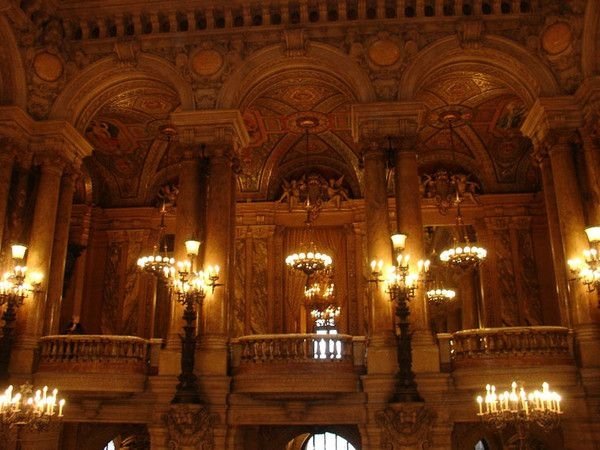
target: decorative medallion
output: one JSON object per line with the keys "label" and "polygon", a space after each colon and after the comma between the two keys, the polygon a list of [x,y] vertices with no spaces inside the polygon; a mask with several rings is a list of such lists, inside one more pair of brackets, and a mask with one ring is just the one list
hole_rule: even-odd
{"label": "decorative medallion", "polygon": [[376,41],[369,46],[368,53],[369,59],[376,65],[385,67],[392,66],[398,62],[402,55],[402,50],[396,43],[389,39],[384,39]]}
{"label": "decorative medallion", "polygon": [[547,27],[542,36],[542,47],[549,55],[556,55],[568,49],[572,43],[573,37],[571,26],[567,22],[559,21]]}
{"label": "decorative medallion", "polygon": [[223,56],[218,51],[211,49],[204,49],[195,53],[192,57],[190,63],[191,68],[198,76],[211,76],[217,74],[223,66],[224,62]]}
{"label": "decorative medallion", "polygon": [[434,128],[443,129],[448,129],[450,125],[455,128],[464,125],[472,119],[474,114],[472,108],[464,105],[448,105],[429,111],[427,117],[427,123]]}
{"label": "decorative medallion", "polygon": [[35,73],[38,77],[44,81],[51,82],[57,81],[63,75],[63,63],[59,57],[51,53],[45,51],[39,53],[34,57],[33,66]]}
{"label": "decorative medallion", "polygon": [[285,118],[285,122],[289,131],[302,134],[306,133],[307,131],[313,134],[324,132],[329,128],[329,119],[325,114],[314,111],[310,111],[308,112],[298,112],[290,115]]}

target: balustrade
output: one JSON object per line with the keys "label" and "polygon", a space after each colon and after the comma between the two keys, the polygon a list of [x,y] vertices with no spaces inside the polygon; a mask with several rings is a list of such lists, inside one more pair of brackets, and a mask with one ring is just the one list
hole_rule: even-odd
{"label": "balustrade", "polygon": [[572,346],[570,333],[567,328],[555,326],[537,326],[535,327],[521,327],[487,328],[460,331],[453,333],[451,339],[447,339],[443,336],[439,337],[440,345],[449,345],[451,358],[455,367],[463,365],[467,366],[480,361],[496,362],[501,361],[516,361],[520,364],[524,364],[535,359],[542,359],[546,365],[572,361]]}
{"label": "balustrade", "polygon": [[125,370],[130,373],[146,373],[150,352],[148,340],[142,338],[130,336],[86,335],[57,335],[40,338],[40,357],[38,371],[64,370],[69,367],[76,367],[79,372],[111,371],[116,369]]}
{"label": "balustrade", "polygon": [[157,11],[149,14],[146,10],[132,11],[126,15],[121,13],[106,17],[79,17],[76,7],[71,8],[66,23],[66,36],[75,40],[148,34],[181,32],[236,28],[253,28],[261,26],[269,26],[293,24],[318,24],[362,20],[401,20],[435,16],[446,17],[482,16],[516,14],[527,14],[535,11],[539,0],[435,0],[373,1],[339,0],[314,2],[280,1],[265,1],[259,5],[249,6],[246,1],[239,0],[226,7],[213,6],[191,10],[183,10],[173,11],[170,3],[161,12],[161,4],[156,4]]}
{"label": "balustrade", "polygon": [[283,334],[281,335],[257,335],[240,337],[237,341],[241,349],[240,363],[264,363],[282,361],[290,362],[295,361],[353,361],[352,342],[352,336],[346,335],[300,334]]}

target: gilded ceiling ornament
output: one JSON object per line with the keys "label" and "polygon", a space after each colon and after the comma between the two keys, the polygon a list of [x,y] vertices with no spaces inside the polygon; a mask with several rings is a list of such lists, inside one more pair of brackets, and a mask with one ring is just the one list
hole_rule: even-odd
{"label": "gilded ceiling ornament", "polygon": [[35,73],[41,80],[49,82],[57,81],[63,75],[63,62],[57,55],[46,51],[42,51],[33,57],[33,66]]}

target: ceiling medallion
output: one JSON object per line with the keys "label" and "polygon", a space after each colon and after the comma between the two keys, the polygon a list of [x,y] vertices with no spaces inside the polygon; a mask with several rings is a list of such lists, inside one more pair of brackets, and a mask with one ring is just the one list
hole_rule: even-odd
{"label": "ceiling medallion", "polygon": [[290,132],[301,134],[305,134],[307,132],[314,134],[321,133],[329,129],[329,118],[323,113],[312,111],[301,111],[287,116],[286,121],[287,127]]}
{"label": "ceiling medallion", "polygon": [[463,126],[469,123],[472,119],[474,115],[474,111],[471,107],[464,105],[447,105],[430,111],[427,116],[427,123],[434,128],[443,129],[448,129],[450,125],[454,128]]}

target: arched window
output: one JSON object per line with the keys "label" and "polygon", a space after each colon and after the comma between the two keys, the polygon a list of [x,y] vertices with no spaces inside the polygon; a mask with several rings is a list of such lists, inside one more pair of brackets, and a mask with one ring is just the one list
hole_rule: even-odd
{"label": "arched window", "polygon": [[114,441],[110,441],[104,448],[104,450],[116,450],[115,444]]}
{"label": "arched window", "polygon": [[474,450],[489,450],[489,447],[487,443],[484,439],[480,439],[482,440],[478,441],[474,448]]}
{"label": "arched window", "polygon": [[310,435],[305,444],[302,450],[356,450],[354,446],[344,438],[336,434],[327,432],[325,433]]}

